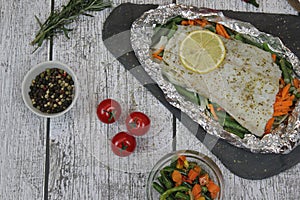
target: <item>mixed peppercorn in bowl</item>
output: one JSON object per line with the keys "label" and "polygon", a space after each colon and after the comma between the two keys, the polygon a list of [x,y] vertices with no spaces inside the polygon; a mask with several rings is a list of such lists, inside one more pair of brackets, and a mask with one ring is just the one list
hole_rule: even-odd
{"label": "mixed peppercorn in bowl", "polygon": [[77,79],[74,73],[70,67],[60,62],[56,61],[46,61],[35,66],[28,72],[24,78],[22,85],[22,93],[23,99],[27,107],[33,112],[39,116],[46,117],[56,117],[62,115],[71,109],[75,102],[78,96],[78,86]]}

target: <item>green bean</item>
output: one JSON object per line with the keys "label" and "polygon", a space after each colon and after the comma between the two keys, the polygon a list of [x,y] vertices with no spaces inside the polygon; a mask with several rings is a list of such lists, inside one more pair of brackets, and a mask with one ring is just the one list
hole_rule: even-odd
{"label": "green bean", "polygon": [[172,193],[177,192],[182,192],[191,190],[187,187],[183,186],[179,186],[177,187],[171,188],[167,190],[160,196],[160,200],[164,200],[168,198],[167,197],[171,195]]}
{"label": "green bean", "polygon": [[171,23],[180,24],[181,22],[182,21],[187,19],[183,18],[179,15],[175,17],[170,19],[170,21],[169,19],[167,23]]}
{"label": "green bean", "polygon": [[199,98],[198,98],[196,93],[189,91],[182,87],[177,85],[174,85],[175,88],[177,92],[181,95],[187,99],[185,100],[187,100],[197,105],[200,105],[199,100]]}
{"label": "green bean", "polygon": [[165,191],[165,189],[160,185],[156,182],[154,182],[153,181],[152,186],[155,190],[161,194],[163,194]]}
{"label": "green bean", "polygon": [[174,185],[171,179],[162,171],[160,171],[162,179],[163,185],[168,189],[172,188]]}
{"label": "green bean", "polygon": [[261,49],[263,49],[263,45],[253,40],[250,36],[238,33],[238,34],[235,35],[235,39],[239,40],[243,42],[257,47]]}
{"label": "green bean", "polygon": [[263,44],[263,48],[264,50],[273,54],[276,54],[276,58],[277,56],[277,54],[270,49],[269,45],[267,44],[269,43],[264,42]]}
{"label": "green bean", "polygon": [[170,173],[174,171],[176,168],[177,167],[171,166],[167,166],[162,169],[161,170],[161,171]]}
{"label": "green bean", "polygon": [[172,36],[173,38],[173,36],[177,30],[179,28],[177,26],[173,21],[172,26],[168,34],[167,33],[167,37],[169,40]]}
{"label": "green bean", "polygon": [[280,59],[279,63],[280,65],[280,69],[281,69],[284,80],[284,81],[286,84],[291,83],[291,78],[290,74],[286,65],[285,59],[281,58],[283,59]]}
{"label": "green bean", "polygon": [[190,196],[181,192],[177,192],[175,195],[176,200],[177,199],[184,200],[190,200]]}
{"label": "green bean", "polygon": [[183,182],[181,185],[181,186],[185,186],[191,189],[193,188],[193,186],[187,182]]}

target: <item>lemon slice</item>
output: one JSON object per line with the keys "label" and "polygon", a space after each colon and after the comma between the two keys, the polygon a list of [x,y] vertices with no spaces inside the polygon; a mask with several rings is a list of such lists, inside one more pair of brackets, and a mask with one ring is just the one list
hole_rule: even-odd
{"label": "lemon slice", "polygon": [[210,72],[215,69],[221,64],[225,57],[226,53],[225,47],[222,41],[218,35],[209,31],[203,30],[197,30],[188,34],[186,38],[182,42],[179,49],[179,56],[182,63],[184,67],[188,69],[201,74]]}

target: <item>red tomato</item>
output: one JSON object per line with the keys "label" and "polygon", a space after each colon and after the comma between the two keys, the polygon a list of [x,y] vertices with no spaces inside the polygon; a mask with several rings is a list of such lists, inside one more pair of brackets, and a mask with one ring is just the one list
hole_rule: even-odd
{"label": "red tomato", "polygon": [[121,108],[120,104],[116,101],[112,99],[106,99],[101,102],[100,103],[97,108],[97,115],[100,121],[109,124],[113,123],[118,120],[121,114]]}
{"label": "red tomato", "polygon": [[126,124],[127,129],[129,133],[136,136],[140,136],[145,134],[149,131],[150,127],[150,121],[149,117],[145,114],[141,112],[133,112],[131,113],[130,113],[125,122]]}
{"label": "red tomato", "polygon": [[111,147],[113,152],[117,155],[121,157],[129,156],[135,149],[136,147],[136,141],[135,137],[132,136],[125,132],[119,132],[112,138],[111,143]]}

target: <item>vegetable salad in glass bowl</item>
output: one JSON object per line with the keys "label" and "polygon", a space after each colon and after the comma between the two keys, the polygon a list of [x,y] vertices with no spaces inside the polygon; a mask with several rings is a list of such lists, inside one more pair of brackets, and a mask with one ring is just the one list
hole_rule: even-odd
{"label": "vegetable salad in glass bowl", "polygon": [[169,199],[191,199],[204,200],[221,199],[223,198],[224,182],[222,174],[218,166],[208,157],[198,152],[190,150],[180,150],[168,154],[161,158],[155,165],[149,175],[147,183],[147,199],[151,200],[158,199],[162,200]]}

